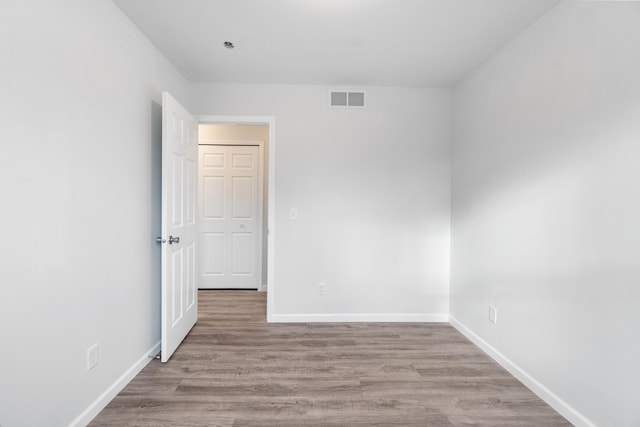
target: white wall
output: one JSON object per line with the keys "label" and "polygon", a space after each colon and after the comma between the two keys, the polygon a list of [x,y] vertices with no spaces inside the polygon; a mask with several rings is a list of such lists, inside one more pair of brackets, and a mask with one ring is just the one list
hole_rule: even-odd
{"label": "white wall", "polygon": [[[328,107],[328,87],[311,86],[195,84],[193,88],[194,113],[211,114],[276,116],[275,200],[276,250],[274,312],[276,320],[362,320],[376,318],[390,320],[414,319],[446,320],[448,311],[449,186],[450,166],[451,92],[447,89],[367,88],[367,109],[337,109]],[[327,293],[323,296],[316,294],[319,281],[327,282]],[[288,220],[290,207],[299,209],[299,220]]]}
{"label": "white wall", "polygon": [[[639,426],[640,345],[640,226],[640,4],[635,2],[566,2],[559,5],[456,87],[454,99],[453,202],[451,312],[453,320],[501,355],[577,425]],[[498,323],[494,326],[487,320],[490,303],[498,308]]]}
{"label": "white wall", "polygon": [[[0,246],[0,426],[62,426],[71,423],[136,362],[146,360],[147,353],[159,340],[159,252],[153,240],[159,231],[160,90],[168,90],[183,102],[189,101],[189,85],[109,0],[3,0],[0,10],[0,94],[0,179],[2,238],[4,244]],[[87,347],[99,342],[99,365],[88,373],[85,368]]]}

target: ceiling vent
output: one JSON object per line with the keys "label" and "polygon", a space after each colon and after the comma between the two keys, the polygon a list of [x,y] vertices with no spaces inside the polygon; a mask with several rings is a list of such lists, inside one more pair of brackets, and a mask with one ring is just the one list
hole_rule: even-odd
{"label": "ceiling vent", "polygon": [[360,91],[330,91],[330,107],[347,108],[363,108],[365,105],[365,93]]}

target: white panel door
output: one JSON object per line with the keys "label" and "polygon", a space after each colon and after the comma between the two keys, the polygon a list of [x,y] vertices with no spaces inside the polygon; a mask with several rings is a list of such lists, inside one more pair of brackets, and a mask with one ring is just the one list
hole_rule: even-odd
{"label": "white panel door", "polygon": [[162,244],[161,325],[161,361],[166,363],[197,321],[197,240],[198,236],[196,221],[197,191],[197,136],[198,124],[194,117],[165,91],[162,98],[162,236],[160,240]]}
{"label": "white panel door", "polygon": [[207,289],[231,288],[236,289],[258,289],[260,284],[261,238],[261,192],[259,146],[199,145],[199,201],[200,245],[201,249],[199,287]]}

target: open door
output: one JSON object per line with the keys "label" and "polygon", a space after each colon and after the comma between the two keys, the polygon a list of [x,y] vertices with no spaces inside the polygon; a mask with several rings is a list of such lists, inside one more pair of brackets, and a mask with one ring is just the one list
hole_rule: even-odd
{"label": "open door", "polygon": [[168,93],[163,92],[162,97],[162,235],[159,239],[162,246],[161,255],[162,272],[161,277],[161,361],[166,363],[197,321],[197,251],[196,196],[198,140],[197,135],[198,121]]}

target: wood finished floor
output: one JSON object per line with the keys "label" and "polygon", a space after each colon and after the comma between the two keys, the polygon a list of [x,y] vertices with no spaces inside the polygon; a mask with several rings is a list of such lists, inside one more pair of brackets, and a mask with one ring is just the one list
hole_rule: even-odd
{"label": "wood finished floor", "polygon": [[176,426],[239,427],[349,426],[571,426],[568,422],[448,324],[400,323],[272,324],[265,322],[266,293],[242,291],[199,291],[199,321],[167,364],[154,360],[92,421],[91,426]]}

